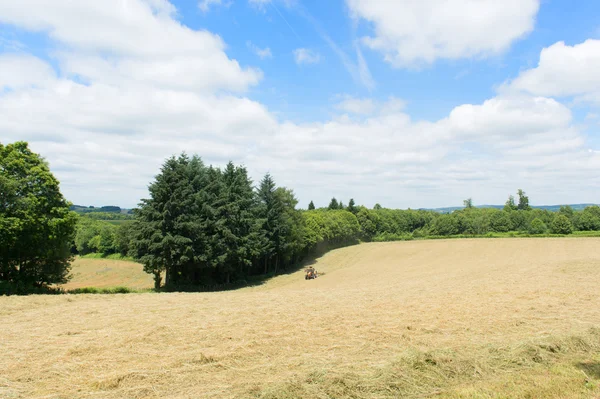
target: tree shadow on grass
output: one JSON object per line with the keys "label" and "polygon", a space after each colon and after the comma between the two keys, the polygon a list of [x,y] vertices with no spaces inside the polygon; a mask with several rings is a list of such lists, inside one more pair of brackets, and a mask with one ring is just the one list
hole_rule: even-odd
{"label": "tree shadow on grass", "polygon": [[589,361],[585,362],[581,362],[576,364],[576,367],[582,371],[588,376],[595,379],[600,380],[600,362],[592,361]]}
{"label": "tree shadow on grass", "polygon": [[182,286],[163,287],[159,290],[154,290],[157,292],[215,292],[230,291],[250,287],[257,287],[265,284],[274,277],[289,275],[293,274],[304,268],[311,266],[317,263],[319,259],[329,251],[358,244],[360,242],[356,241],[335,245],[324,246],[316,248],[312,253],[303,260],[293,266],[289,266],[285,269],[281,269],[276,273],[272,272],[265,274],[253,276],[249,276],[244,279],[233,282],[229,284],[225,284]]}

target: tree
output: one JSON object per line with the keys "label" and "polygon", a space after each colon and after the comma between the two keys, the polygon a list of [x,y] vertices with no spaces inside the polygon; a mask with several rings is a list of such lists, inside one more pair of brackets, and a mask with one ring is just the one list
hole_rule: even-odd
{"label": "tree", "polygon": [[472,198],[469,198],[463,201],[464,206],[466,209],[470,209],[473,208],[473,203]]}
{"label": "tree", "polygon": [[329,206],[328,207],[329,210],[335,210],[339,209],[339,205],[338,202],[335,197],[333,197],[330,202]]}
{"label": "tree", "polygon": [[160,288],[163,271],[165,275],[165,285],[175,285],[189,283],[189,279],[195,275],[195,267],[200,266],[201,262],[208,252],[205,247],[206,240],[203,236],[199,218],[201,204],[197,199],[198,194],[206,183],[207,175],[206,169],[198,156],[190,158],[183,153],[179,157],[171,157],[163,165],[159,174],[149,186],[150,199],[143,199],[135,213],[136,220],[133,229],[136,233],[130,244],[134,255],[143,265],[146,272],[154,275],[155,288]]}
{"label": "tree", "polygon": [[504,211],[508,211],[517,210],[518,208],[515,203],[515,200],[513,196],[511,195],[510,195],[504,207]]}
{"label": "tree", "polygon": [[351,198],[349,202],[348,206],[346,209],[350,212],[356,215],[358,213],[358,209],[356,206],[355,202],[353,198]]}
{"label": "tree", "polygon": [[545,223],[540,219],[539,218],[535,218],[531,223],[529,230],[530,235],[531,234],[542,234],[546,233],[547,229],[547,227]]}
{"label": "tree", "polygon": [[338,204],[338,208],[336,209],[340,210],[344,210],[345,208],[345,206],[341,200],[340,200]]}
{"label": "tree", "polygon": [[5,146],[0,143],[0,281],[10,285],[26,287],[33,286],[40,287],[51,284],[65,283],[68,279],[72,257],[70,250],[73,240],[78,216],[69,210],[71,204],[66,201],[60,191],[58,181],[50,171],[47,163],[37,154],[33,153],[25,142],[17,142]]}
{"label": "tree", "polygon": [[526,196],[524,191],[521,189],[518,190],[518,195],[519,199],[517,209],[520,210],[529,210],[531,209],[529,205],[529,200],[528,196]]}
{"label": "tree", "polygon": [[554,219],[551,226],[552,233],[557,234],[571,234],[573,230],[573,227],[570,220],[564,215],[558,214]]}
{"label": "tree", "polygon": [[312,200],[311,200],[308,206],[308,210],[315,210],[315,206]]}
{"label": "tree", "polygon": [[281,202],[281,198],[276,195],[276,185],[269,173],[261,181],[257,192],[258,210],[259,218],[262,220],[260,232],[261,238],[261,252],[264,263],[264,274],[268,273],[273,258],[276,258],[277,254],[281,247],[282,225],[282,217],[284,210]]}
{"label": "tree", "polygon": [[373,209],[376,210],[381,210],[382,208],[382,206],[378,203],[375,204]]}
{"label": "tree", "polygon": [[565,216],[570,220],[573,219],[574,215],[574,211],[572,207],[568,205],[563,205],[562,207],[561,205],[558,213]]}

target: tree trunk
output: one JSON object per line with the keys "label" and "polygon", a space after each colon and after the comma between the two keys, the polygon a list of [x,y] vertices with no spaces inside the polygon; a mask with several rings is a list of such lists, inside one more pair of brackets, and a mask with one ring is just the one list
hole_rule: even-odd
{"label": "tree trunk", "polygon": [[165,275],[165,286],[169,286],[171,283],[171,274],[169,269],[167,267]]}
{"label": "tree trunk", "polygon": [[230,284],[230,272],[227,272],[226,275],[226,284]]}
{"label": "tree trunk", "polygon": [[160,289],[162,280],[161,272],[159,271],[155,271],[154,273],[154,277],[155,289],[158,290]]}
{"label": "tree trunk", "polygon": [[268,270],[268,258],[266,257],[265,256],[264,272],[265,276],[267,274]]}
{"label": "tree trunk", "polygon": [[277,274],[278,269],[278,265],[279,255],[276,255],[275,262],[275,274]]}

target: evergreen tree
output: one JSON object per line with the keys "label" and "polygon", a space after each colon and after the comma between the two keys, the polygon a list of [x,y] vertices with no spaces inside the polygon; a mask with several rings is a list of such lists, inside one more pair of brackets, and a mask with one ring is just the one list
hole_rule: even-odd
{"label": "evergreen tree", "polygon": [[329,210],[335,210],[339,209],[339,205],[338,202],[335,197],[333,197],[330,202],[329,206],[328,207]]}
{"label": "evergreen tree", "polygon": [[346,209],[350,212],[356,215],[358,213],[358,209],[356,206],[355,202],[353,198],[351,198],[349,202],[348,206]]}
{"label": "evergreen tree", "polygon": [[315,206],[312,200],[311,200],[308,206],[308,210],[315,210]]}
{"label": "evergreen tree", "polygon": [[166,272],[165,285],[174,285],[190,283],[189,277],[196,264],[196,254],[202,253],[202,248],[196,248],[201,241],[199,235],[198,205],[196,195],[204,182],[206,171],[204,165],[198,157],[190,158],[183,153],[178,158],[172,157],[164,163],[160,173],[149,187],[150,198],[142,200],[136,214],[135,229],[137,233],[131,243],[136,256],[144,266],[146,272],[154,275],[155,287],[159,289],[161,282],[161,273]]}
{"label": "evergreen tree", "polygon": [[217,209],[217,218],[219,222],[216,229],[217,233],[217,238],[220,242],[220,249],[218,267],[219,271],[225,278],[225,283],[229,283],[231,274],[237,271],[241,275],[245,275],[247,269],[251,264],[253,242],[251,238],[254,224],[254,193],[252,187],[252,183],[247,174],[247,170],[242,167],[236,167],[230,161],[222,173],[222,185],[221,197],[218,202]]}
{"label": "evergreen tree", "polygon": [[269,173],[262,179],[257,193],[258,203],[258,212],[259,216],[262,220],[260,232],[261,252],[264,264],[264,274],[268,273],[272,260],[276,258],[277,252],[280,247],[282,225],[281,221],[283,210],[283,206],[279,198],[275,195],[276,187],[275,183]]}

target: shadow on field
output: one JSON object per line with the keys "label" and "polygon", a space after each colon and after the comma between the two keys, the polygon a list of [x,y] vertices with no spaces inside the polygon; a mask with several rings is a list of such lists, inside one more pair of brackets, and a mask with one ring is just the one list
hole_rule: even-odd
{"label": "shadow on field", "polygon": [[215,292],[228,291],[251,287],[257,287],[265,284],[274,277],[283,276],[293,274],[309,266],[316,264],[320,258],[330,251],[345,247],[356,245],[360,243],[358,240],[351,242],[337,245],[321,246],[317,247],[311,254],[294,266],[290,266],[285,269],[278,270],[278,273],[272,272],[266,274],[246,277],[246,279],[235,281],[229,284],[224,284],[184,286],[181,285],[168,287],[163,287],[159,290],[154,290],[157,292]]}
{"label": "shadow on field", "polygon": [[595,379],[600,379],[600,362],[588,361],[590,362],[581,362],[577,364],[576,363],[576,367],[585,373],[586,375]]}

